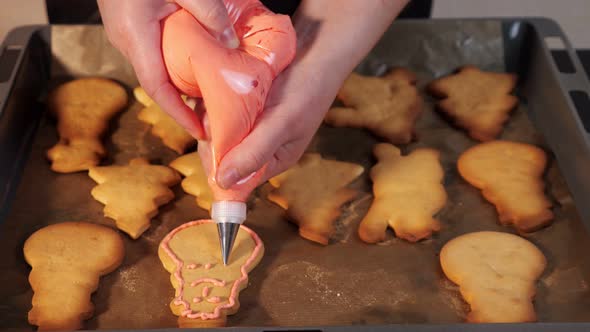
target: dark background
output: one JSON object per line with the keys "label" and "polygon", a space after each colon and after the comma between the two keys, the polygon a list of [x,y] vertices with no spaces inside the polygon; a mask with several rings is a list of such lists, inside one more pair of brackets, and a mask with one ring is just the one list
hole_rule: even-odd
{"label": "dark background", "polygon": [[[47,11],[50,24],[78,24],[101,23],[100,14],[98,10],[96,0],[46,0]],[[399,18],[426,18],[430,17],[432,6],[432,0],[412,0],[401,14]],[[272,11],[284,14],[292,15],[295,11],[300,2],[299,0],[260,0]]]}

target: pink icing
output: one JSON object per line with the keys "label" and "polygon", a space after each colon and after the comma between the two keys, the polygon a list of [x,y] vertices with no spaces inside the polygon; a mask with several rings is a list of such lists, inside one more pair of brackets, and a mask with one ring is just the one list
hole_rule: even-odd
{"label": "pink icing", "polygon": [[194,303],[198,303],[202,302],[202,298],[198,297],[194,297],[196,298],[193,298],[192,302]]}
{"label": "pink icing", "polygon": [[[233,282],[229,297],[227,303],[216,306],[213,312],[198,312],[190,310],[190,304],[182,298],[184,291],[184,281],[180,273],[183,263],[169,247],[170,240],[180,231],[186,228],[214,222],[210,220],[198,220],[183,224],[170,232],[162,241],[161,245],[163,249],[176,265],[174,276],[178,283],[177,295],[173,303],[176,305],[182,305],[186,309],[181,312],[182,316],[192,319],[196,318],[200,318],[204,320],[211,319],[216,319],[220,317],[221,310],[233,307],[236,303],[236,299],[241,285],[248,281],[248,269],[254,262],[259,253],[263,246],[259,236],[246,226],[241,225],[240,228],[245,231],[251,236],[255,243],[255,247],[251,254],[246,261],[240,268],[241,276]],[[204,282],[203,280],[199,279],[192,282],[191,285],[197,281]]]}
{"label": "pink icing", "polygon": [[211,269],[213,265],[212,263],[208,263],[204,265],[204,268],[207,270]]}
{"label": "pink icing", "polygon": [[188,264],[186,268],[189,269],[195,269],[197,268],[197,264],[191,263],[192,264]]}
{"label": "pink icing", "polygon": [[224,287],[226,284],[226,282],[225,281],[213,278],[200,278],[195,280],[189,285],[192,287],[194,287],[201,283],[211,283],[216,286],[220,287]]}
{"label": "pink icing", "polygon": [[208,297],[207,302],[212,303],[220,303],[221,301],[220,297],[218,296],[214,296],[209,298]]}
{"label": "pink icing", "polygon": [[206,298],[207,297],[208,297],[210,290],[210,288],[206,286],[204,288],[203,286],[202,292],[202,296]]}

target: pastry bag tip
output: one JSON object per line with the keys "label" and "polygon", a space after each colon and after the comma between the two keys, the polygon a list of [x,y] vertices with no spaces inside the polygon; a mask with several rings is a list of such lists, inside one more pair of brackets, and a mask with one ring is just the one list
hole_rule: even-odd
{"label": "pastry bag tip", "polygon": [[246,218],[246,205],[244,202],[234,201],[220,201],[212,203],[211,216],[212,218],[217,225],[218,233],[221,249],[221,255],[224,265],[228,265],[231,252],[241,224],[243,223]]}

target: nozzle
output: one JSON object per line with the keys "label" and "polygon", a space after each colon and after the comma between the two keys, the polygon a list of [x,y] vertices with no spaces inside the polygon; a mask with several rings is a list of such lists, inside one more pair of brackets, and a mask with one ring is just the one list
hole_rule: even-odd
{"label": "nozzle", "polygon": [[228,265],[229,259],[240,225],[235,223],[218,223],[217,226],[220,239],[222,258],[224,265]]}
{"label": "nozzle", "polygon": [[224,265],[228,264],[235,239],[239,230],[239,228],[246,218],[246,205],[244,202],[232,201],[219,201],[212,204],[211,214],[212,218],[217,224],[221,250],[221,254]]}

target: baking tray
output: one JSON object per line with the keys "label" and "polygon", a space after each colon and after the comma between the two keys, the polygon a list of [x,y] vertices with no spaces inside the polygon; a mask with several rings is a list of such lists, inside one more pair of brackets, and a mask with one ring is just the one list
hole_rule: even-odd
{"label": "baking tray", "polygon": [[[394,238],[390,232],[387,242],[377,245],[362,244],[356,236],[356,226],[371,203],[371,185],[366,174],[352,185],[362,193],[345,208],[331,244],[325,248],[298,237],[295,226],[286,222],[282,211],[264,198],[270,187],[262,186],[252,195],[248,223],[265,241],[266,255],[251,275],[249,287],[241,293],[241,311],[228,318],[228,325],[239,331],[382,331],[505,331],[590,330],[590,261],[585,254],[590,250],[590,208],[584,199],[590,196],[590,158],[588,109],[579,108],[590,91],[588,81],[576,56],[560,28],[548,19],[511,19],[396,21],[357,69],[361,73],[379,75],[391,66],[402,65],[418,72],[420,88],[436,76],[447,74],[457,67],[469,63],[488,69],[515,72],[520,78],[517,93],[522,101],[506,126],[502,138],[537,144],[548,151],[550,163],[545,176],[548,194],[555,203],[555,224],[526,237],[541,248],[550,262],[537,287],[536,306],[540,322],[528,324],[462,324],[468,309],[455,286],[444,277],[438,263],[438,251],[450,239],[466,232],[481,230],[514,231],[498,224],[494,208],[481,198],[480,192],[461,180],[454,167],[459,154],[474,143],[461,132],[451,127],[433,111],[433,100],[425,94],[426,107],[417,127],[420,140],[401,148],[407,152],[423,145],[440,149],[449,201],[439,216],[444,228],[431,239],[413,245]],[[70,220],[87,220],[113,227],[113,222],[102,215],[102,205],[92,199],[89,193],[94,184],[85,173],[61,175],[50,172],[44,153],[57,140],[54,121],[46,115],[43,101],[49,88],[73,76],[100,75],[117,79],[132,89],[137,83],[129,66],[124,64],[120,55],[110,47],[100,27],[80,26],[29,26],[12,31],[2,45],[0,59],[0,223],[0,329],[31,330],[25,318],[33,296],[27,281],[29,269],[22,256],[22,244],[31,233],[48,224]],[[126,259],[117,271],[104,277],[92,300],[96,307],[95,316],[84,325],[89,329],[163,329],[176,327],[176,319],[167,306],[173,295],[168,273],[162,268],[156,254],[157,244],[170,230],[184,222],[208,216],[194,204],[194,199],[176,186],[176,200],[161,208],[150,229],[137,242],[125,237]],[[105,141],[110,155],[105,164],[120,164],[138,155],[160,163],[167,163],[177,156],[149,134],[149,127],[135,119],[140,106],[131,99],[130,108],[114,120]],[[368,170],[374,163],[370,152],[377,139],[363,130],[322,126],[308,149],[332,158],[360,163]],[[557,42],[559,50],[551,50],[547,44]]]}

